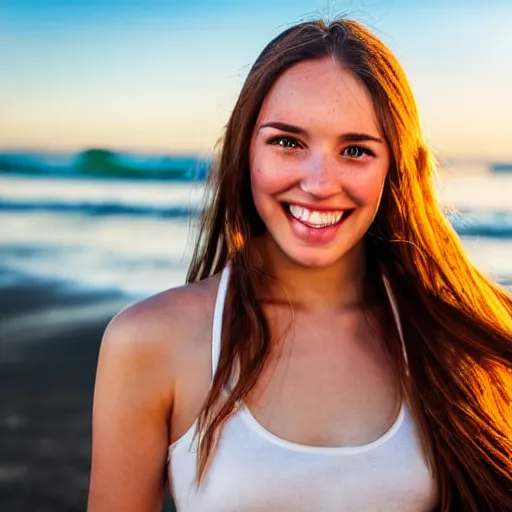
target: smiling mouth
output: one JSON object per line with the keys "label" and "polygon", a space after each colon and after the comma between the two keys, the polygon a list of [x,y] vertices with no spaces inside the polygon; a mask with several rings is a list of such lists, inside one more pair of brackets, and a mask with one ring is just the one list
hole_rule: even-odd
{"label": "smiling mouth", "polygon": [[290,203],[282,203],[282,205],[288,215],[303,224],[314,229],[321,229],[334,226],[340,223],[350,215],[353,211],[352,209],[348,210],[338,210],[322,211],[305,208],[305,207]]}

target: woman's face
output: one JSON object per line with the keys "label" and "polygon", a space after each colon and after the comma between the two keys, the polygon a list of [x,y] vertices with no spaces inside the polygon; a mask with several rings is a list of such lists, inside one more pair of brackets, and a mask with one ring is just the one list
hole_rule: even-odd
{"label": "woman's face", "polygon": [[376,117],[370,95],[364,86],[349,72],[330,58],[302,62],[285,71],[273,85],[263,103],[252,135],[250,147],[250,167],[252,194],[255,206],[267,229],[267,234],[290,259],[303,266],[322,267],[334,264],[346,254],[359,246],[377,211],[390,161],[389,150],[377,127]]}

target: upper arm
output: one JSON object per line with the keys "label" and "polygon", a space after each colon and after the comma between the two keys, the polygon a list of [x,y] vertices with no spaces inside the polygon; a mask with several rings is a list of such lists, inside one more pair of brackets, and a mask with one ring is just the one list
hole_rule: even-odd
{"label": "upper arm", "polygon": [[88,510],[92,512],[104,512],[118,510],[125,512],[151,512],[160,510],[164,492],[165,472],[168,438],[168,419],[172,403],[172,379],[170,345],[161,339],[161,326],[148,319],[147,307],[137,305],[121,313],[111,321],[104,334],[99,355],[94,395],[93,418],[92,460]]}

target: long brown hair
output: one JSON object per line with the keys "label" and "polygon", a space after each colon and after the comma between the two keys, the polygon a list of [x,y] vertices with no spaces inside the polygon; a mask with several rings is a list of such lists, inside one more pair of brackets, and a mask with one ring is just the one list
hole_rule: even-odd
{"label": "long brown hair", "polygon": [[[197,484],[203,479],[223,424],[235,411],[256,382],[268,359],[272,335],[256,295],[256,284],[261,272],[249,263],[250,238],[262,233],[265,228],[255,209],[251,194],[249,170],[249,141],[265,95],[282,72],[302,61],[332,56],[358,78],[371,95],[382,135],[388,143],[392,157],[381,204],[365,239],[368,268],[367,290],[390,313],[381,275],[390,282],[402,319],[402,326],[409,371],[400,351],[396,325],[384,323],[384,340],[395,361],[402,389],[408,397],[428,462],[440,488],[439,511],[512,510],[512,300],[510,295],[479,272],[466,256],[456,233],[447,221],[434,195],[433,181],[437,165],[422,136],[416,104],[404,72],[392,53],[360,23],[346,19],[337,19],[327,24],[321,20],[293,25],[268,44],[251,68],[227,125],[219,157],[208,179],[209,203],[200,224],[198,239],[187,278],[188,282],[202,280],[221,270],[229,262],[232,268],[224,314],[221,352],[218,369],[198,420],[198,448]],[[237,366],[240,375],[227,399],[222,399],[222,391],[231,379]]]}

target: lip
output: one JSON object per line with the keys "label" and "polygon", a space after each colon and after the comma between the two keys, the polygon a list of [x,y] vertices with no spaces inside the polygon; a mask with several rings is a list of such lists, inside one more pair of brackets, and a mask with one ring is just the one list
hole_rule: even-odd
{"label": "lip", "polygon": [[[284,205],[283,210],[290,224],[291,230],[296,237],[307,244],[318,245],[328,244],[334,240],[339,230],[350,217],[354,209],[344,209],[344,214],[340,220],[335,224],[324,227],[312,227],[292,216]],[[318,209],[309,207],[304,204],[292,202],[294,203],[286,203],[305,207],[309,209]],[[340,211],[343,209],[325,209],[316,211]]]}

